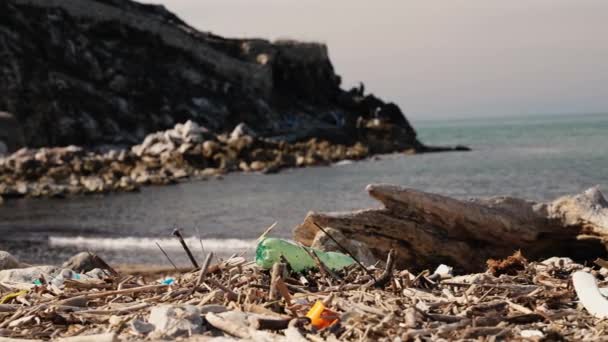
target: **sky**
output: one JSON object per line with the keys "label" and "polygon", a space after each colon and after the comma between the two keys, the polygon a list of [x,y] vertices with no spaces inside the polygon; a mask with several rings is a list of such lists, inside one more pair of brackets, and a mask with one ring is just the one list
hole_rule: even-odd
{"label": "sky", "polygon": [[366,90],[385,100],[397,103],[408,117],[416,120],[452,118],[597,113],[608,112],[608,0],[453,0],[447,1],[425,0],[233,0],[147,0],[142,2],[161,3],[197,29],[228,37],[287,38],[327,43],[334,68],[342,76],[345,89],[364,81]]}

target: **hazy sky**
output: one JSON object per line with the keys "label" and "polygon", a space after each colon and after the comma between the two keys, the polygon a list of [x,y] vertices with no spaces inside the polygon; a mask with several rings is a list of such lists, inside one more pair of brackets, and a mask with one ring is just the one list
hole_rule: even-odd
{"label": "hazy sky", "polygon": [[327,42],[335,69],[343,78],[345,87],[364,81],[367,89],[382,98],[399,104],[407,116],[415,120],[429,118],[599,112],[608,112],[608,0],[454,0],[446,1],[424,0],[381,0],[377,1],[335,0],[146,0],[152,3],[161,3],[198,29],[232,37],[291,38]]}

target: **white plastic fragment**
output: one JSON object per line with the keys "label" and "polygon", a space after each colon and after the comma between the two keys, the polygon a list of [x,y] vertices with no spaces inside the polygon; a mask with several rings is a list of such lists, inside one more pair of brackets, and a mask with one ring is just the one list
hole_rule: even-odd
{"label": "white plastic fragment", "polygon": [[572,274],[573,285],[580,302],[588,312],[598,318],[604,318],[608,317],[608,299],[605,298],[600,291],[597,285],[595,277],[589,273],[581,271],[578,271]]}
{"label": "white plastic fragment", "polygon": [[531,329],[527,330],[522,330],[520,333],[521,337],[526,338],[532,338],[537,337],[541,338],[545,336],[544,335],[540,330],[534,330]]}
{"label": "white plastic fragment", "polygon": [[434,274],[438,274],[439,275],[441,279],[451,278],[453,275],[453,267],[448,266],[444,264],[440,264],[436,269],[434,272]]}

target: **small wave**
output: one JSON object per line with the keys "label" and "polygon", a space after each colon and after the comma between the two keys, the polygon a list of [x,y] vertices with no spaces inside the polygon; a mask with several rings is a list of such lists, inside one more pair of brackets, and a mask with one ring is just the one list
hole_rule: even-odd
{"label": "small wave", "polygon": [[[124,237],[126,238],[105,238],[83,237],[65,237],[49,236],[49,245],[57,247],[76,247],[94,250],[114,250],[137,249],[157,249],[156,243],[158,242],[164,250],[183,250],[180,242],[175,238],[171,239],[167,238],[158,239],[154,238]],[[204,249],[207,251],[219,252],[248,250],[255,247],[256,240],[234,239],[211,239],[202,239]],[[200,243],[198,239],[194,237],[189,237],[184,239],[190,248],[200,248]]]}

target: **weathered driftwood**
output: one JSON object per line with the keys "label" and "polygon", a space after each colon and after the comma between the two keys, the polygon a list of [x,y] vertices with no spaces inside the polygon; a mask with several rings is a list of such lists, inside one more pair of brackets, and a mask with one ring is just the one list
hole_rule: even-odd
{"label": "weathered driftwood", "polygon": [[365,243],[379,260],[385,259],[390,249],[395,249],[397,264],[401,267],[416,268],[433,267],[440,263],[446,263],[462,271],[475,271],[483,269],[488,258],[504,258],[520,248],[527,257],[534,259],[556,255],[572,257],[576,259],[588,259],[606,254],[603,241],[608,238],[608,203],[597,188],[592,188],[579,195],[562,197],[550,203],[538,203],[510,197],[498,197],[465,201],[391,185],[378,184],[366,187],[369,194],[384,204],[384,208],[364,210],[346,213],[309,213],[303,223],[294,229],[295,239],[309,246],[317,234],[322,234],[314,224],[333,228],[352,240]]}

